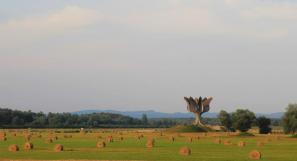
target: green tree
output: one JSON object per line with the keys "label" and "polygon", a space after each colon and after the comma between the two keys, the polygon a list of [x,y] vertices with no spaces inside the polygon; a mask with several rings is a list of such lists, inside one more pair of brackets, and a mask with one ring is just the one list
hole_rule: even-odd
{"label": "green tree", "polygon": [[257,125],[259,128],[259,133],[262,134],[267,134],[271,132],[271,128],[269,127],[271,123],[271,120],[270,119],[263,116],[259,117],[257,119]]}
{"label": "green tree", "polygon": [[232,124],[231,115],[227,112],[223,110],[221,110],[218,116],[218,118],[222,126],[223,125],[227,130],[231,130]]}
{"label": "green tree", "polygon": [[286,110],[287,110],[282,118],[283,129],[285,133],[296,133],[297,129],[297,104],[289,104]]}
{"label": "green tree", "polygon": [[232,126],[233,128],[242,132],[246,132],[247,131],[251,128],[252,124],[255,120],[256,118],[254,113],[246,109],[247,110],[241,109],[237,109],[236,112],[232,113]]}
{"label": "green tree", "polygon": [[148,119],[146,114],[142,114],[142,123],[145,125],[149,124],[148,123]]}

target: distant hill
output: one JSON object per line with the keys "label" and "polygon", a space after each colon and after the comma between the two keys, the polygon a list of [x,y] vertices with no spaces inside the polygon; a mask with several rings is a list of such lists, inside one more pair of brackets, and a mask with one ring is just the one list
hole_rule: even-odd
{"label": "distant hill", "polygon": [[[125,111],[107,110],[83,110],[81,111],[77,111],[72,113],[80,115],[83,114],[98,113],[102,112],[111,113],[120,114],[136,118],[141,118],[143,114],[146,114],[148,118],[191,118],[195,117],[194,114],[189,112],[185,113],[177,112],[173,113],[157,112],[153,110],[141,111]],[[274,118],[278,119],[282,117],[283,113],[284,112],[279,112],[277,113],[265,114],[257,113],[256,116],[265,116],[269,118]],[[203,117],[212,118],[216,118],[218,114],[219,113],[214,113],[208,112],[203,114]]]}
{"label": "distant hill", "polygon": [[277,112],[275,113],[265,114],[257,113],[256,116],[264,116],[270,118],[279,119],[283,116],[284,112]]}

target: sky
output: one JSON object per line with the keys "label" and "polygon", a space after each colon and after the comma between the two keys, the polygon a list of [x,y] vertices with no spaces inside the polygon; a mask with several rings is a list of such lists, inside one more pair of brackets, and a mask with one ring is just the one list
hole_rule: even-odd
{"label": "sky", "polygon": [[52,112],[68,112],[89,109],[109,109],[125,111],[136,110],[152,110],[164,112],[186,112],[186,103],[183,99],[184,96],[210,96],[214,98],[209,112],[217,112],[224,109],[231,112],[239,108],[246,108],[259,113],[283,112],[288,104],[297,102],[297,48],[296,43],[297,31],[297,1],[291,0],[155,0],[87,0],[83,1],[67,0],[28,0],[24,1],[14,0],[0,0],[0,107],[13,109]]}

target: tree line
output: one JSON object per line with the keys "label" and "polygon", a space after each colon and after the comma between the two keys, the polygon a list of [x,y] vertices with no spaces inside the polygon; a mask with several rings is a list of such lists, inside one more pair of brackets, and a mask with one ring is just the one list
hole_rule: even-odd
{"label": "tree line", "polygon": [[[105,127],[163,127],[161,128],[171,127],[177,125],[190,125],[192,121],[192,118],[147,118],[146,114],[143,114],[142,118],[139,119],[119,114],[107,113],[96,113],[79,115],[68,113],[50,113],[46,114],[42,112],[38,112],[13,110],[6,108],[0,108],[0,127],[3,128],[70,128],[77,128],[84,127],[88,128]],[[259,133],[271,133],[271,125],[278,126],[282,126],[285,133],[297,133],[297,104],[289,104],[281,120],[272,120],[263,116],[257,118],[254,113],[246,109],[239,109],[231,113],[224,111],[219,112],[218,118],[203,118],[203,122],[210,125],[217,125],[219,124],[223,126],[229,131],[233,131],[238,130],[244,132],[248,131],[253,126],[259,126]]]}
{"label": "tree line", "polygon": [[[261,116],[257,118],[256,117],[254,113],[246,109],[237,109],[235,112],[229,113],[223,110],[219,112],[218,118],[221,124],[222,125],[229,131],[235,131],[237,130],[243,132],[247,132],[253,125],[259,127],[259,133],[261,134],[265,134],[270,133],[272,129],[270,127],[272,122],[271,119]],[[297,132],[297,104],[289,104],[284,115],[279,123],[283,128],[284,133],[291,133],[293,134]]]}
{"label": "tree line", "polygon": [[67,113],[50,113],[46,114],[42,112],[37,113],[30,111],[25,111],[13,110],[6,108],[0,108],[0,127],[5,128],[26,128],[30,127],[35,128],[69,128],[86,127],[90,128],[103,127],[168,127],[172,126],[176,124],[176,122],[171,120],[165,119],[152,120],[147,118],[148,117],[144,114],[142,118],[140,119],[130,117],[119,114],[107,113],[96,113],[79,115],[75,114]]}

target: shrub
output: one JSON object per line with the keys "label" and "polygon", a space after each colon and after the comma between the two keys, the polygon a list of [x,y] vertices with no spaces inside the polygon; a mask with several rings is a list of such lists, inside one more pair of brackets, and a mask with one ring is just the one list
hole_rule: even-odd
{"label": "shrub", "polygon": [[262,134],[267,134],[271,132],[271,128],[269,127],[271,123],[271,120],[270,119],[263,116],[262,116],[258,118],[257,119],[257,124],[259,128],[259,133]]}

